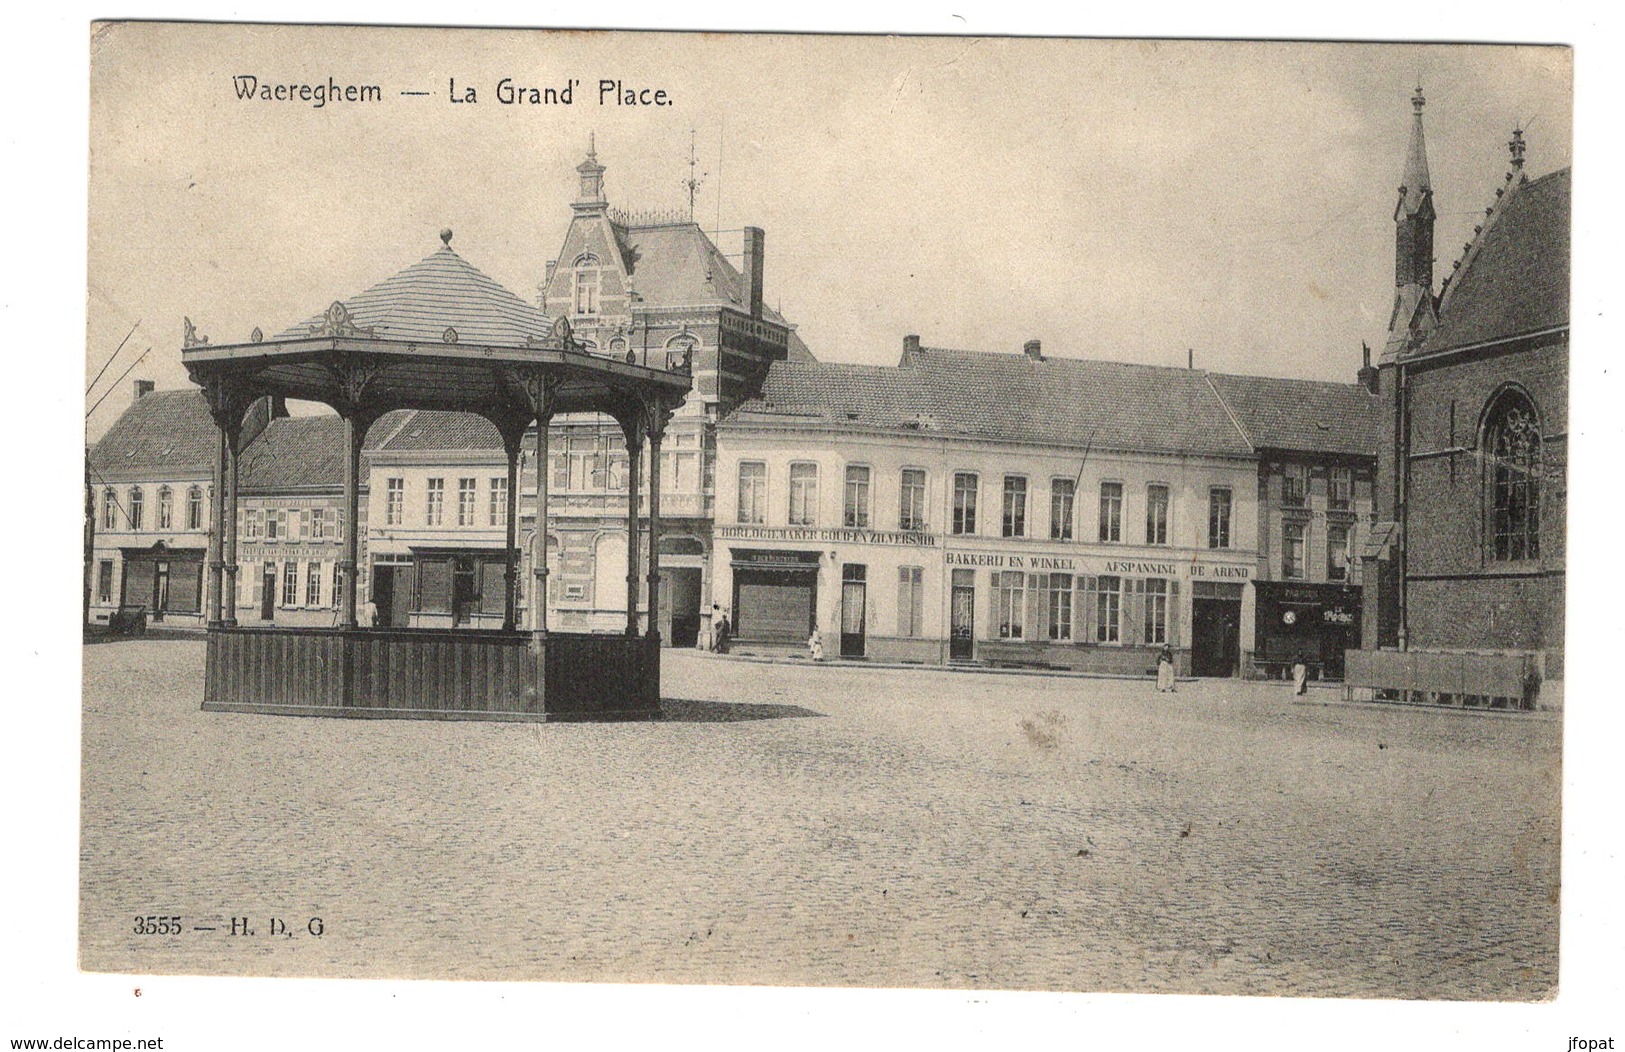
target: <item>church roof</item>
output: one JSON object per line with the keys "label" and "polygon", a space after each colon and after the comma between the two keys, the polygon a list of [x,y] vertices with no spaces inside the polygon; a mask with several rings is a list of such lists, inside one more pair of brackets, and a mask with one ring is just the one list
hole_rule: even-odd
{"label": "church roof", "polygon": [[1571,169],[1564,168],[1511,189],[1472,247],[1440,303],[1438,325],[1416,353],[1425,355],[1569,324],[1570,193]]}
{"label": "church roof", "polygon": [[[522,348],[530,337],[546,337],[551,324],[542,312],[471,265],[449,247],[449,232],[443,236],[447,243],[433,254],[368,289],[342,301],[357,327],[374,329],[373,335],[381,339],[441,343],[448,329],[454,329],[459,342]],[[293,339],[308,336],[322,326],[322,313],[280,332],[275,339]]]}

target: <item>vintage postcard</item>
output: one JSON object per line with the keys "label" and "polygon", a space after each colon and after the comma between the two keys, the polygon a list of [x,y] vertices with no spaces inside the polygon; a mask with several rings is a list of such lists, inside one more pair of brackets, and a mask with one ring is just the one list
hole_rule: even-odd
{"label": "vintage postcard", "polygon": [[589,32],[101,22],[92,28],[79,966],[90,973],[1206,994],[1540,1002],[1558,992],[1569,389],[1571,54],[1567,47]]}

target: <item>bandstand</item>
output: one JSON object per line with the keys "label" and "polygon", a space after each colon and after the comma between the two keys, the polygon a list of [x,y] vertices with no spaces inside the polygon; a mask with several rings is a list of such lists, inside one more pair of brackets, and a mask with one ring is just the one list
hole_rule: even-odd
{"label": "bandstand", "polygon": [[[646,537],[647,595],[659,596],[660,446],[666,424],[689,390],[691,362],[663,356],[655,364],[594,356],[574,345],[567,320],[520,335],[470,322],[471,336],[449,323],[436,339],[425,339],[423,327],[366,325],[340,301],[318,321],[268,340],[256,332],[246,344],[210,344],[187,320],[181,361],[204,392],[220,433],[207,583],[206,710],[328,716],[516,720],[659,718],[660,709],[660,643],[656,617],[639,626],[639,541]],[[503,629],[376,628],[358,624],[357,587],[363,442],[372,423],[396,408],[471,412],[490,420],[502,437],[507,459],[506,595]],[[238,473],[244,415],[255,400],[268,396],[325,403],[345,420],[344,502],[338,624],[332,628],[240,626],[237,622]],[[602,412],[616,419],[624,435],[629,461],[627,616],[624,634],[561,633],[547,627],[548,424],[556,414]],[[523,624],[518,623],[519,464],[527,432],[531,432],[537,471],[536,523],[529,561],[533,578]],[[642,451],[647,442],[650,479],[646,491],[641,486]],[[648,494],[646,530],[642,523],[640,491]]]}

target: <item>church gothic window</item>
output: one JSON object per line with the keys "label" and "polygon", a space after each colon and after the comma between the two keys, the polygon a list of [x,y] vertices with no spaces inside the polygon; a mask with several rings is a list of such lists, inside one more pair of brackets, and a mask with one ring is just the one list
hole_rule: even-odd
{"label": "church gothic window", "polygon": [[1496,561],[1513,561],[1539,558],[1539,528],[1541,437],[1538,415],[1532,402],[1520,391],[1509,389],[1495,399],[1486,417],[1480,449],[1485,466],[1486,504],[1490,557]]}

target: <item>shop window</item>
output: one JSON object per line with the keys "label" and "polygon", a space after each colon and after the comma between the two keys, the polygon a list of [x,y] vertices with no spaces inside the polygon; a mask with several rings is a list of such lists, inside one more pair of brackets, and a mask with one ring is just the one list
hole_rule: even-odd
{"label": "shop window", "polygon": [[736,521],[741,524],[765,524],[766,483],[766,464],[762,462],[740,462],[739,469],[738,504]]}
{"label": "shop window", "polygon": [[867,529],[870,524],[870,496],[871,468],[860,465],[850,465],[846,468],[843,507],[843,523],[846,528]]}
{"label": "shop window", "polygon": [[102,494],[102,528],[109,531],[116,528],[116,520],[115,511],[117,507],[117,499],[113,487],[105,487]]}
{"label": "shop window", "polygon": [[173,491],[168,485],[160,487],[157,494],[156,519],[156,527],[160,530],[171,530],[173,525]]}
{"label": "shop window", "polygon": [[144,508],[144,493],[140,487],[131,487],[128,493],[127,509],[128,525],[131,530],[139,530],[143,528]]}
{"label": "shop window", "polygon": [[112,602],[113,594],[113,561],[103,559],[98,564],[97,590],[98,602],[104,604]]}
{"label": "shop window", "polygon": [[1072,540],[1074,536],[1073,519],[1074,515],[1076,480],[1068,478],[1054,478],[1051,483],[1050,536],[1052,540]]}
{"label": "shop window", "polygon": [[1165,579],[1149,578],[1143,581],[1144,604],[1143,627],[1143,642],[1148,645],[1160,645],[1168,642],[1167,630],[1168,620],[1168,583]]}
{"label": "shop window", "polygon": [[1003,491],[1002,533],[1004,537],[1026,537],[1027,478],[1019,476],[1005,476]]}
{"label": "shop window", "polygon": [[1285,579],[1302,579],[1305,575],[1305,525],[1297,522],[1288,522],[1283,525],[1282,562],[1282,574]]}
{"label": "shop window", "polygon": [[979,477],[973,473],[956,473],[954,476],[952,532],[957,535],[974,535],[977,531],[977,501],[979,489]]}
{"label": "shop window", "polygon": [[386,492],[385,525],[401,525],[404,517],[404,479],[397,477],[386,478]]}
{"label": "shop window", "polygon": [[1348,581],[1350,529],[1345,525],[1330,525],[1327,531],[1327,580],[1332,581]]}
{"label": "shop window", "polygon": [[1496,561],[1513,561],[1539,558],[1539,524],[1541,448],[1540,424],[1533,403],[1519,391],[1509,389],[1496,398],[1487,416],[1481,445],[1485,467],[1491,557]]}
{"label": "shop window", "polygon": [[1212,488],[1210,492],[1209,527],[1208,545],[1210,549],[1228,549],[1231,545],[1231,528],[1232,494],[1230,488]]}
{"label": "shop window", "polygon": [[998,634],[1001,639],[1020,639],[1024,638],[1025,594],[1026,575],[1019,571],[1006,571],[995,574],[995,597]]}
{"label": "shop window", "polygon": [[1123,495],[1122,483],[1116,482],[1102,482],[1100,487],[1098,540],[1105,543],[1121,542],[1121,526]]}
{"label": "shop window", "polygon": [[441,478],[428,478],[427,483],[425,514],[425,525],[436,526],[442,525],[444,512],[445,480]]}
{"label": "shop window", "polygon": [[458,487],[457,526],[470,526],[475,525],[477,498],[477,478],[460,478]]}
{"label": "shop window", "polygon": [[1122,581],[1120,577],[1101,575],[1096,580],[1096,586],[1094,618],[1095,626],[1095,642],[1100,643],[1116,643],[1121,641],[1121,619]]}
{"label": "shop window", "polygon": [[201,487],[194,485],[189,488],[187,496],[186,529],[191,530],[201,529],[203,524],[203,491]]}
{"label": "shop window", "polygon": [[1072,637],[1073,595],[1073,577],[1068,574],[1050,574],[1048,581],[1047,635],[1049,639],[1055,641],[1070,641]]}
{"label": "shop window", "polygon": [[816,523],[818,492],[816,463],[791,463],[789,471],[789,495],[788,524],[794,526],[810,526]]}
{"label": "shop window", "polygon": [[916,566],[901,566],[899,570],[898,613],[898,636],[913,638],[923,635],[923,568]]}
{"label": "shop window", "polygon": [[1307,501],[1308,466],[1301,464],[1289,463],[1283,465],[1282,484],[1282,504],[1288,507],[1304,507]]}
{"label": "shop window", "polygon": [[1146,523],[1146,544],[1151,545],[1168,545],[1168,522],[1170,499],[1170,489],[1166,484],[1154,483],[1147,486]]}
{"label": "shop window", "polygon": [[489,493],[488,524],[494,527],[505,527],[508,523],[509,479],[504,476],[490,478]]}
{"label": "shop window", "polygon": [[1352,472],[1350,468],[1333,466],[1328,473],[1328,507],[1333,510],[1346,511],[1352,509]]}
{"label": "shop window", "polygon": [[901,475],[899,528],[904,531],[924,531],[927,527],[925,519],[926,495],[926,472],[922,469],[904,468]]}

